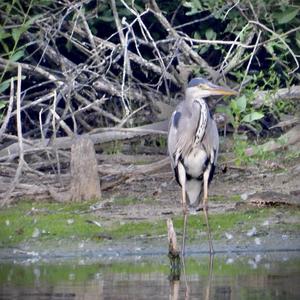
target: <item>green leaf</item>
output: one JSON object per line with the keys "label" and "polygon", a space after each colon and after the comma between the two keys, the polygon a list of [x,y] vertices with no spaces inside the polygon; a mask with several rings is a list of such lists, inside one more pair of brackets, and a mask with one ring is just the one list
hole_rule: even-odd
{"label": "green leaf", "polygon": [[253,112],[248,114],[243,117],[242,122],[250,123],[254,121],[258,120],[264,117],[264,114],[259,112]]}
{"label": "green leaf", "polygon": [[19,43],[18,42],[23,31],[22,32],[22,28],[18,27],[19,28],[13,28],[12,31],[12,36],[14,40],[15,43]]}
{"label": "green leaf", "polygon": [[7,79],[9,80],[6,80],[1,83],[0,84],[0,93],[4,92],[10,85],[10,83],[11,79]]}
{"label": "green leaf", "polygon": [[1,102],[0,100],[0,110],[6,107],[6,102],[2,100]]}
{"label": "green leaf", "polygon": [[239,112],[238,105],[237,106],[237,101],[233,99],[232,99],[230,103],[230,107],[233,113],[235,113],[235,114]]}
{"label": "green leaf", "polygon": [[208,28],[205,33],[206,39],[209,40],[215,40],[216,38],[216,33],[213,29],[209,28]]}
{"label": "green leaf", "polygon": [[278,22],[278,24],[284,24],[288,23],[294,19],[297,15],[299,12],[299,8],[297,9],[291,7],[286,9],[282,12],[276,13],[275,12],[274,17]]}
{"label": "green leaf", "polygon": [[1,27],[0,28],[0,40],[2,40],[10,36],[10,34]]}
{"label": "green leaf", "polygon": [[239,97],[236,101],[239,112],[244,112],[246,108],[247,104],[247,99],[245,95],[244,95],[240,97]]}
{"label": "green leaf", "polygon": [[274,52],[273,43],[269,43],[265,45],[265,49],[272,55],[274,55]]}
{"label": "green leaf", "polygon": [[297,31],[296,34],[296,43],[299,48],[300,48],[300,31]]}
{"label": "green leaf", "polygon": [[24,56],[24,51],[25,53],[24,49],[17,51],[10,57],[10,61],[16,62],[17,61]]}

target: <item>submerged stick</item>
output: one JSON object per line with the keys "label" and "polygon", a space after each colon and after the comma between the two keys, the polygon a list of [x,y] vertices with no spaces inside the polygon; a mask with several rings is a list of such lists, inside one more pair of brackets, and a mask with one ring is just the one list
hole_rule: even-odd
{"label": "submerged stick", "polygon": [[181,279],[180,278],[181,269],[180,258],[180,251],[178,251],[177,246],[177,239],[172,220],[169,218],[167,221],[168,236],[169,248],[168,256],[170,260],[170,272],[169,279],[172,281]]}

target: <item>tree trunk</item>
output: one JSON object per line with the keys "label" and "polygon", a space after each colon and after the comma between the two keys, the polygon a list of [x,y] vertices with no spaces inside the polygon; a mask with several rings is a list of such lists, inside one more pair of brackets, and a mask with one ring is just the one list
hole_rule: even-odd
{"label": "tree trunk", "polygon": [[97,163],[95,151],[93,142],[91,140],[88,136],[81,136],[76,138],[71,148],[71,201],[81,201],[93,199],[97,199],[101,198],[101,194],[100,183],[97,168]]}

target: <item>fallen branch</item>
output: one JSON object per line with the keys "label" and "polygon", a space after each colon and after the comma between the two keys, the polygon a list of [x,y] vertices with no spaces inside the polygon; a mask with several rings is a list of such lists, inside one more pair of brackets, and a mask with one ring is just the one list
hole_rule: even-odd
{"label": "fallen branch", "polygon": [[260,145],[256,147],[251,147],[247,149],[246,148],[245,154],[248,156],[252,156],[258,153],[264,152],[275,151],[276,151],[285,147],[289,145],[296,144],[294,143],[300,142],[300,125],[297,125],[286,133],[284,134],[276,140],[273,140],[266,143],[262,145]]}
{"label": "fallen branch", "polygon": [[[151,134],[157,134],[166,135],[167,131],[166,131],[168,120],[159,122],[134,128],[113,128],[97,129],[98,132],[101,131],[100,133],[93,133],[89,134],[90,137],[94,144],[101,144],[113,141],[131,139],[131,138],[140,137]],[[24,144],[24,153],[31,153],[43,151],[47,148],[47,149],[51,150],[52,148],[59,149],[70,149],[73,141],[73,137],[57,137],[54,145],[51,139],[37,140],[32,140],[32,145]],[[16,158],[18,155],[18,144],[14,143],[0,151],[0,161],[3,161],[9,158]]]}
{"label": "fallen branch", "polygon": [[298,85],[299,86],[294,86],[287,88],[283,88],[274,93],[270,91],[261,91],[256,93],[254,101],[251,103],[255,106],[254,107],[258,108],[262,106],[263,105],[272,105],[276,103],[276,101],[281,100],[296,100],[300,101],[300,86]]}
{"label": "fallen branch", "polygon": [[154,172],[163,168],[169,165],[170,163],[169,157],[167,157],[163,159],[149,164],[137,165],[133,165],[125,166],[113,164],[114,165],[102,164],[98,167],[98,172],[104,175],[135,175],[148,174]]}

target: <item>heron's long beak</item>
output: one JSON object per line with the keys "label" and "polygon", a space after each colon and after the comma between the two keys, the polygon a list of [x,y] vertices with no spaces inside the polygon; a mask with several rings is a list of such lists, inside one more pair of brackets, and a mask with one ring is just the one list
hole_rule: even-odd
{"label": "heron's long beak", "polygon": [[221,86],[213,84],[209,85],[206,85],[205,88],[206,89],[213,95],[237,95],[238,93],[238,92],[226,87]]}

